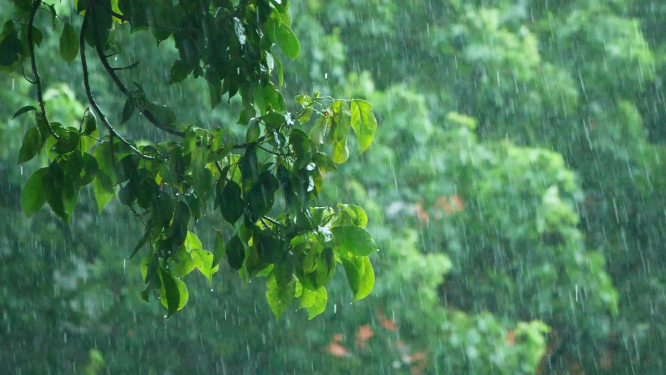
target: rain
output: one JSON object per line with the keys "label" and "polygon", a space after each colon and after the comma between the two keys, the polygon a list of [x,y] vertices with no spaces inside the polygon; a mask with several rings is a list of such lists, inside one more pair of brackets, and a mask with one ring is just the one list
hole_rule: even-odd
{"label": "rain", "polygon": [[185,1],[92,0],[82,1],[0,0],[0,258],[0,374],[142,374],[146,375],[213,374],[399,374],[411,375],[508,374],[666,374],[666,317],[666,2],[659,0],[373,0],[219,0]]}

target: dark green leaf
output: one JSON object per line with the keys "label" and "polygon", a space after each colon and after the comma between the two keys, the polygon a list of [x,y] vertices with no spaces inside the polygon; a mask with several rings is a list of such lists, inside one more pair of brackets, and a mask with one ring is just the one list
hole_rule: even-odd
{"label": "dark green leaf", "polygon": [[42,184],[46,200],[55,214],[64,219],[68,218],[67,217],[63,200],[64,173],[61,167],[54,161],[49,167],[47,172],[42,179]]}
{"label": "dark green leaf", "polygon": [[150,239],[151,233],[150,225],[147,225],[147,229],[146,231],[133,250],[132,254],[126,259],[132,259],[137,253],[148,241]]}
{"label": "dark green leaf", "polygon": [[234,235],[228,242],[226,246],[226,252],[229,264],[233,269],[238,270],[243,266],[243,262],[245,258],[245,250],[242,242],[238,235]]}
{"label": "dark green leaf", "polygon": [[173,315],[180,308],[181,297],[178,284],[175,278],[166,270],[162,267],[160,267],[160,274],[162,281],[162,298],[164,298],[168,312],[169,317]]}
{"label": "dark green leaf", "polygon": [[170,72],[170,79],[169,84],[178,83],[184,80],[193,70],[194,66],[186,64],[183,60],[176,60],[173,65]]}
{"label": "dark green leaf", "polygon": [[240,217],[243,213],[244,209],[244,204],[242,199],[240,186],[235,181],[228,181],[222,192],[221,197],[218,197],[221,212],[224,219],[233,225]]}
{"label": "dark green leaf", "polygon": [[41,168],[34,172],[28,179],[23,187],[21,197],[21,204],[24,214],[29,217],[42,208],[46,201],[44,190],[42,183],[42,178],[47,175],[49,168]]}
{"label": "dark green leaf", "polygon": [[250,125],[246,133],[246,143],[252,143],[257,142],[260,137],[261,132],[258,121],[255,120],[250,122]]}
{"label": "dark green leaf", "polygon": [[121,118],[121,123],[123,123],[130,119],[135,110],[135,106],[133,98],[129,97],[126,101],[123,108]]}
{"label": "dark green leaf", "polygon": [[41,135],[38,127],[33,127],[28,130],[24,136],[22,145],[19,151],[18,164],[21,164],[30,160],[38,153],[41,147]]}
{"label": "dark green leaf", "polygon": [[80,137],[78,133],[71,131],[67,131],[62,133],[61,133],[60,137],[52,149],[52,151],[58,154],[64,154],[72,151],[78,148],[80,141]]}
{"label": "dark green leaf", "polygon": [[12,118],[12,120],[21,115],[26,113],[30,111],[37,111],[37,109],[33,106],[25,106],[23,107],[17,111],[15,113]]}
{"label": "dark green leaf", "polygon": [[19,60],[19,55],[23,54],[23,45],[16,32],[12,32],[5,36],[0,43],[0,66],[11,66]]}
{"label": "dark green leaf", "polygon": [[63,31],[60,38],[60,56],[70,65],[77,56],[79,52],[79,37],[73,26],[65,21]]}
{"label": "dark green leaf", "polygon": [[225,252],[225,246],[224,241],[222,235],[219,231],[216,231],[215,251],[211,267],[216,267],[224,256]]}
{"label": "dark green leaf", "polygon": [[84,119],[83,134],[88,135],[92,134],[97,128],[97,121],[95,115],[91,112],[89,112],[85,117]]}

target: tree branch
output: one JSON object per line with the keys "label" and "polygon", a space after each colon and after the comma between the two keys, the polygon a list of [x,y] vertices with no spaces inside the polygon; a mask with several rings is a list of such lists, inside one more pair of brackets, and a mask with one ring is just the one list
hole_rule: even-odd
{"label": "tree branch", "polygon": [[31,65],[37,89],[38,102],[45,122],[51,134],[54,138],[59,139],[59,136],[54,131],[46,116],[45,103],[43,97],[41,80],[37,68],[33,42],[33,25],[37,9],[41,6],[42,0],[35,0],[33,4],[29,18],[28,27],[28,46],[31,58]]}
{"label": "tree branch", "polygon": [[122,142],[126,144],[130,149],[144,158],[149,159],[157,159],[155,157],[144,154],[133,145],[123,138],[110,124],[93,97],[90,87],[88,70],[86,57],[85,54],[85,33],[88,23],[90,14],[94,14],[94,9],[89,6],[84,17],[80,33],[80,50],[83,78],[85,91],[91,106],[98,115],[110,134],[111,145],[113,145],[113,136],[117,137]]}
{"label": "tree branch", "polygon": [[[116,70],[121,70],[110,66],[108,59],[104,52],[103,48],[96,31],[95,30],[94,37],[96,51],[102,64],[109,75],[116,85],[126,96],[131,97],[131,93],[122,82],[116,73]],[[168,133],[181,137],[185,136],[184,132],[172,128],[159,122],[153,115],[153,114],[146,110],[140,110],[140,113],[156,127]]]}

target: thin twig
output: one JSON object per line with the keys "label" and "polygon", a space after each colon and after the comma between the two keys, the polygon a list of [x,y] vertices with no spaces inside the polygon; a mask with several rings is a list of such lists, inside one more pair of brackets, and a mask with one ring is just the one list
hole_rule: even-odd
{"label": "thin twig", "polygon": [[102,122],[108,130],[110,134],[111,145],[113,145],[113,136],[117,137],[122,142],[126,144],[130,149],[144,158],[149,159],[157,159],[155,157],[144,154],[133,145],[126,140],[119,134],[116,131],[110,124],[93,97],[90,87],[87,63],[85,52],[86,45],[85,42],[85,33],[90,15],[95,13],[91,6],[88,8],[84,17],[80,33],[80,51],[85,92],[92,107],[99,117]]}
{"label": "thin twig", "polygon": [[139,62],[136,62],[134,63],[124,67],[115,68],[111,68],[115,71],[123,70],[132,69],[138,66],[139,64]]}
{"label": "thin twig", "polygon": [[56,134],[48,120],[46,115],[45,104],[43,97],[41,80],[37,68],[33,42],[33,25],[37,9],[41,6],[42,0],[36,0],[33,4],[29,18],[28,27],[28,46],[31,58],[31,65],[37,89],[38,102],[45,122],[51,134],[54,138],[59,139],[59,136]]}

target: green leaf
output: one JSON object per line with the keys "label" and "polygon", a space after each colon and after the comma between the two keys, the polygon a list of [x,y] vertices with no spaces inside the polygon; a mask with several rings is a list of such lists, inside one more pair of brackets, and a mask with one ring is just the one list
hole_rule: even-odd
{"label": "green leaf", "polygon": [[71,131],[61,132],[60,137],[52,149],[55,153],[60,154],[64,154],[73,151],[79,147],[80,141],[80,136],[78,133]]}
{"label": "green leaf", "polygon": [[362,271],[362,275],[360,281],[359,288],[355,296],[354,301],[360,300],[370,294],[374,286],[375,278],[373,268],[371,263],[368,257],[361,257],[356,260],[362,262]]}
{"label": "green leaf", "polygon": [[33,106],[25,106],[23,107],[17,111],[15,113],[11,119],[13,120],[14,119],[17,117],[30,111],[37,111],[37,109]]}
{"label": "green leaf", "polygon": [[292,59],[296,59],[300,51],[300,46],[299,42],[297,38],[289,26],[282,22],[276,29],[276,36],[280,47],[284,54],[288,57]]}
{"label": "green leaf", "polygon": [[244,206],[241,194],[241,188],[235,181],[228,181],[222,192],[221,197],[218,197],[221,212],[224,219],[233,225],[240,217],[243,214]]}
{"label": "green leaf", "polygon": [[299,309],[306,308],[308,312],[310,320],[324,312],[326,307],[327,301],[327,292],[324,287],[320,286],[314,291],[303,288],[302,293],[300,300]]}
{"label": "green leaf", "polygon": [[279,285],[275,276],[275,270],[267,278],[267,285],[268,289],[266,295],[267,300],[277,320],[281,317],[289,306],[294,297],[295,289],[295,284],[293,281],[288,283],[285,285]]}
{"label": "green leaf", "polygon": [[166,125],[170,125],[176,122],[176,114],[172,109],[165,105],[161,105],[157,103],[150,103],[146,108],[155,118],[160,124]]}
{"label": "green leaf", "polygon": [[38,127],[33,127],[28,130],[24,136],[22,145],[19,152],[18,160],[18,164],[21,164],[30,160],[38,153],[41,147],[41,134]]}
{"label": "green leaf", "polygon": [[63,199],[64,181],[65,177],[62,168],[54,161],[48,168],[48,172],[42,177],[42,185],[46,200],[55,214],[64,219],[67,218]]}
{"label": "green leaf", "polygon": [[41,209],[46,202],[46,199],[42,182],[42,178],[47,175],[49,168],[41,168],[34,172],[28,179],[23,187],[21,197],[21,204],[24,214],[29,217]]}
{"label": "green leaf", "polygon": [[311,129],[309,133],[309,137],[314,143],[318,145],[323,143],[330,126],[330,116],[323,116],[318,118],[314,125]]}
{"label": "green leaf", "polygon": [[92,134],[97,128],[97,121],[95,115],[91,112],[89,112],[85,117],[84,119],[83,134],[88,135]]}
{"label": "green leaf", "polygon": [[349,157],[349,152],[347,144],[347,139],[343,140],[345,141],[339,142],[334,142],[333,149],[331,155],[333,162],[337,164],[341,164],[347,161]]}
{"label": "green leaf", "polygon": [[255,121],[250,121],[250,125],[246,133],[246,143],[252,143],[257,142],[260,136],[261,132],[258,121],[254,120]]}
{"label": "green leaf", "polygon": [[178,83],[182,81],[193,71],[194,67],[181,60],[176,60],[173,65],[170,71],[170,79],[169,84]]}
{"label": "green leaf", "polygon": [[361,272],[354,263],[342,257],[341,259],[349,285],[355,298],[358,293],[359,293],[361,284]]}
{"label": "green leaf", "polygon": [[23,45],[16,32],[12,32],[7,35],[0,42],[0,66],[11,66],[19,60],[19,55],[23,54]]}
{"label": "green leaf", "polygon": [[365,229],[354,226],[342,226],[331,229],[336,243],[343,252],[338,252],[341,253],[348,252],[356,256],[367,256],[377,251],[377,246],[370,234]]}
{"label": "green leaf", "polygon": [[188,294],[185,283],[180,280],[175,278],[166,270],[162,267],[160,267],[160,277],[162,281],[161,295],[160,299],[162,304],[167,307],[168,313],[168,317],[172,316],[177,311],[183,308],[187,302],[188,298]]}
{"label": "green leaf", "polygon": [[102,174],[95,177],[93,181],[93,192],[97,203],[98,209],[98,213],[101,213],[106,204],[108,204],[115,194],[112,188],[109,190],[110,182],[104,183],[101,181],[105,179],[108,181],[108,177]]}
{"label": "green leaf", "polygon": [[214,254],[213,260],[211,266],[212,268],[217,267],[219,263],[224,256],[225,252],[225,247],[224,240],[222,234],[218,231],[216,231],[215,253]]}
{"label": "green leaf", "polygon": [[60,56],[70,65],[77,56],[79,52],[79,37],[73,26],[65,21],[63,31],[60,38]]}
{"label": "green leaf", "polygon": [[372,110],[372,106],[368,101],[356,99],[351,101],[351,125],[356,134],[359,148],[362,152],[366,150],[370,144],[376,132],[377,126],[377,122]]}
{"label": "green leaf", "polygon": [[121,118],[121,123],[128,121],[131,117],[135,110],[135,106],[133,98],[129,97],[126,101],[123,108]]}
{"label": "green leaf", "polygon": [[239,270],[243,266],[243,262],[245,258],[245,250],[242,242],[239,236],[235,234],[229,241],[226,246],[226,252],[229,265],[235,270]]}
{"label": "green leaf", "polygon": [[136,254],[148,241],[150,239],[151,233],[150,225],[147,225],[147,229],[146,231],[133,250],[132,254],[126,259],[132,259]]}
{"label": "green leaf", "polygon": [[210,281],[212,281],[212,275],[218,271],[219,266],[212,266],[214,256],[209,252],[203,249],[199,248],[197,249],[193,249],[191,253],[192,258],[194,259],[197,267],[202,274]]}

